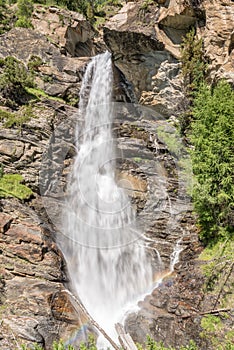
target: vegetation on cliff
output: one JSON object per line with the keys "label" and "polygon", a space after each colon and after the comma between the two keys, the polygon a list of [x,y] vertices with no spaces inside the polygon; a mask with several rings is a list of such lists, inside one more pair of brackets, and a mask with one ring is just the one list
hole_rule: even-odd
{"label": "vegetation on cliff", "polygon": [[234,199],[233,175],[234,163],[233,147],[234,133],[234,121],[232,116],[234,115],[234,92],[227,82],[221,81],[213,89],[206,84],[202,84],[196,94],[194,101],[193,113],[194,121],[192,124],[191,140],[194,147],[192,154],[194,176],[196,181],[193,191],[193,196],[194,206],[199,218],[199,223],[201,227],[201,237],[206,243],[215,242],[219,239],[227,238],[233,236],[233,221]]}
{"label": "vegetation on cliff", "polygon": [[197,38],[194,29],[186,35],[182,44],[182,71],[184,78],[185,90],[187,102],[186,109],[181,118],[181,129],[182,135],[186,135],[191,151],[193,170],[194,184],[192,192],[192,197],[195,211],[198,217],[198,223],[200,230],[200,237],[205,244],[205,248],[199,259],[202,263],[202,271],[204,275],[204,296],[212,304],[208,307],[212,310],[219,309],[218,313],[214,315],[209,313],[202,318],[201,323],[202,330],[201,337],[207,340],[211,347],[215,349],[233,349],[234,334],[231,328],[232,321],[233,291],[234,281],[233,277],[234,263],[233,253],[234,237],[233,225],[234,221],[234,195],[233,178],[234,160],[233,152],[234,124],[233,118],[234,112],[234,91],[230,84],[224,80],[216,82],[211,86],[207,83],[206,75],[207,65],[204,57],[202,40]]}
{"label": "vegetation on cliff", "polygon": [[15,197],[22,200],[23,199],[29,199],[32,195],[33,193],[31,189],[23,184],[22,185],[23,177],[19,174],[3,174],[0,178],[0,198]]}
{"label": "vegetation on cliff", "polygon": [[[152,338],[148,336],[146,341],[144,345],[137,344],[137,346],[138,350],[175,350],[175,349],[171,347],[169,348],[165,347],[162,343],[159,344],[152,339]],[[98,349],[96,345],[95,340],[92,336],[89,336],[89,339],[87,343],[81,343],[79,347],[80,349],[81,350],[96,350]],[[75,350],[75,348],[71,345],[67,345],[62,341],[58,342],[54,342],[52,350]],[[180,347],[179,350],[198,350],[198,349],[194,342],[192,340],[189,345]],[[43,350],[43,348],[35,343],[33,350]],[[21,350],[29,350],[29,348],[23,345]],[[234,350],[231,348],[227,348],[224,350]]]}
{"label": "vegetation on cliff", "polygon": [[195,210],[198,215],[198,222],[201,229],[200,236],[205,243],[214,243],[221,239],[225,239],[233,236],[233,222],[234,200],[233,176],[234,160],[233,152],[234,124],[232,116],[234,115],[234,92],[230,84],[224,81],[219,82],[213,86],[209,86],[206,82],[206,71],[207,65],[205,62],[202,46],[202,40],[196,37],[194,28],[185,36],[182,46],[182,52],[181,56],[182,66],[182,72],[184,79],[186,97],[188,102],[186,109],[181,118],[181,133],[187,135],[193,148],[191,152],[193,167],[194,178],[195,182],[192,194]]}
{"label": "vegetation on cliff", "polygon": [[[144,345],[137,344],[137,346],[138,350],[175,350],[175,348],[171,347],[165,347],[162,343],[158,343],[150,337],[148,336],[146,341]],[[79,350],[97,350],[97,346],[96,346],[94,338],[91,336],[86,344],[85,343],[81,343],[79,348],[81,349]],[[71,345],[65,345],[63,341],[58,342],[60,343],[54,342],[53,347],[51,350],[75,350],[75,348]],[[198,348],[195,343],[196,342],[192,341],[191,340],[189,345],[180,347],[178,350],[198,350]],[[227,342],[229,343],[226,343],[225,347],[219,347],[216,349],[225,350],[234,350],[234,347],[231,342]],[[43,348],[36,344],[32,350],[43,350]],[[22,346],[22,350],[30,350],[26,346]],[[216,318],[212,315],[212,319]],[[218,322],[214,322],[215,325]]]}
{"label": "vegetation on cliff", "polygon": [[194,94],[199,90],[200,84],[204,81],[206,74],[207,68],[207,64],[205,61],[203,50],[203,43],[202,39],[198,39],[194,27],[184,36],[181,46],[181,51],[182,73],[184,81],[184,85],[185,105],[184,110],[180,116],[180,129],[182,135],[185,135],[190,131],[191,123],[194,117],[192,109],[194,100]]}
{"label": "vegetation on cliff", "polygon": [[227,240],[218,242],[212,246],[211,245],[205,248],[199,258],[202,264],[201,268],[204,275],[204,296],[209,303],[212,310],[218,310],[218,312],[214,314],[207,314],[202,317],[201,322],[202,331],[200,335],[204,339],[208,341],[213,349],[233,349],[234,345],[234,332],[232,326],[232,314],[234,298],[233,288],[234,284],[234,277],[233,273],[234,269],[234,260],[233,255],[234,245],[234,241],[228,238]]}
{"label": "vegetation on cliff", "polygon": [[[10,29],[13,25],[17,27],[33,28],[31,20],[32,12],[33,14],[34,4],[38,4],[46,6],[56,6],[81,13],[89,19],[92,24],[97,23],[101,21],[101,19],[109,16],[116,12],[122,5],[120,0],[52,0],[0,0],[0,34]],[[18,6],[11,6],[15,4]]]}
{"label": "vegetation on cliff", "polygon": [[18,9],[16,14],[18,18],[15,24],[16,27],[32,28],[33,27],[30,19],[33,12],[33,2],[32,4],[31,0],[18,0],[17,5]]}
{"label": "vegetation on cliff", "polygon": [[31,70],[27,70],[26,66],[22,62],[11,56],[9,56],[4,59],[0,59],[0,92],[2,96],[5,100],[5,104],[10,107],[14,108],[18,104],[22,104],[25,102],[25,98],[27,94],[26,89],[28,87],[33,87],[34,85],[33,79],[33,75]]}

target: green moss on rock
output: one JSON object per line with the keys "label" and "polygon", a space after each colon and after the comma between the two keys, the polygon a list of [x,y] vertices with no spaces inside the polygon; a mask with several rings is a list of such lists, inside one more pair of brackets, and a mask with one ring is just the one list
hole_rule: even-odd
{"label": "green moss on rock", "polygon": [[0,198],[14,197],[22,200],[29,199],[33,194],[32,190],[28,187],[27,186],[22,184],[23,178],[20,174],[4,174],[0,179]]}

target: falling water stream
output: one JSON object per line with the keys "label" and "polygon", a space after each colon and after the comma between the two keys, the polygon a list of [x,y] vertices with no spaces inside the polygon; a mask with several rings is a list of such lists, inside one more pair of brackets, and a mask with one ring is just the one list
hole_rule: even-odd
{"label": "falling water stream", "polygon": [[77,125],[76,146],[78,151],[75,160],[69,183],[66,207],[64,211],[64,237],[66,244],[59,243],[65,256],[73,290],[79,297],[91,315],[109,335],[115,339],[114,324],[121,319],[128,304],[135,300],[152,286],[153,278],[151,263],[145,251],[144,244],[138,242],[145,240],[135,226],[135,214],[128,197],[116,181],[115,172],[115,147],[111,131],[113,118],[113,113],[111,101],[112,95],[112,65],[110,53],[106,52],[93,58],[87,67],[81,88],[80,97],[79,113],[83,120],[83,126]]}

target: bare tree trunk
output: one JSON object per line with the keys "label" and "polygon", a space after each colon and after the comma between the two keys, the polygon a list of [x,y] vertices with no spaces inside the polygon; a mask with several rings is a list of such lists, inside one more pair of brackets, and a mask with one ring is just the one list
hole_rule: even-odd
{"label": "bare tree trunk", "polygon": [[126,333],[125,334],[124,327],[119,323],[118,322],[115,326],[117,334],[118,332],[119,340],[120,344],[124,350],[137,350],[137,348],[130,334]]}
{"label": "bare tree trunk", "polygon": [[92,317],[86,309],[82,302],[74,295],[68,290],[66,290],[68,289],[62,290],[72,297],[81,310],[88,319],[93,326],[105,337],[115,350],[120,350],[119,346],[114,342],[112,338],[110,338],[106,332],[104,330]]}

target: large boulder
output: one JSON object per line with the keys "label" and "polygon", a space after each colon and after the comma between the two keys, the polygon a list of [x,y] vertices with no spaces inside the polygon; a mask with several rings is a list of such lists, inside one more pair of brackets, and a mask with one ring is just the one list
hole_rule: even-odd
{"label": "large boulder", "polygon": [[40,5],[35,5],[32,20],[32,22],[34,29],[44,35],[55,44],[59,46],[62,52],[67,52],[73,56],[85,56],[85,57],[94,55],[96,51],[93,44],[94,30],[90,24],[82,14],[76,12],[70,11],[53,6],[49,7],[48,9]]}
{"label": "large boulder", "polygon": [[[171,115],[171,107],[170,96],[174,94],[178,98],[173,101],[173,108],[175,111],[175,100],[176,104],[180,104],[181,90],[178,83],[169,83],[175,79],[179,80],[179,74],[180,70],[178,65],[179,49],[178,42],[174,42],[167,36],[165,32],[159,24],[159,18],[162,22],[162,8],[156,3],[151,3],[146,6],[142,0],[138,2],[129,2],[113,17],[105,24],[104,31],[104,39],[108,48],[112,51],[115,65],[123,72],[127,80],[132,84],[136,97],[142,104],[151,105],[156,110],[166,116]],[[158,100],[157,88],[154,83],[158,78],[167,82],[160,87],[164,90]],[[167,78],[162,78],[162,72],[165,72],[165,64],[171,73],[167,74]],[[185,30],[184,30],[179,32],[181,37]],[[170,93],[166,92],[169,86]],[[163,108],[160,107],[163,102]]]}

